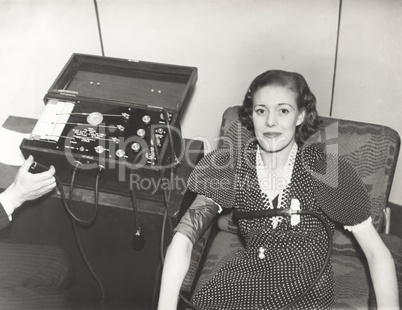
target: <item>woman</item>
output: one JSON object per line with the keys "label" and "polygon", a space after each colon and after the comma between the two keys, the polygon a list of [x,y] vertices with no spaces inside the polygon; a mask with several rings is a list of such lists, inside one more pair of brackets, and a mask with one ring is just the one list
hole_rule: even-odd
{"label": "woman", "polygon": [[[277,309],[287,305],[303,293],[309,287],[322,267],[327,249],[328,237],[321,222],[315,216],[271,217],[252,216],[256,211],[287,208],[313,211],[323,217],[333,230],[335,221],[352,231],[367,258],[379,308],[399,309],[398,293],[394,262],[389,252],[371,223],[369,198],[362,182],[350,164],[341,157],[325,155],[317,145],[307,145],[306,140],[317,131],[318,124],[315,97],[302,76],[296,73],[274,70],[259,75],[252,83],[245,97],[240,114],[241,122],[254,132],[256,140],[245,145],[238,151],[223,149],[208,154],[195,169],[190,177],[189,188],[199,195],[179,224],[166,256],[159,303],[159,309],[176,309],[180,287],[188,269],[192,247],[217,213],[222,208],[231,208],[239,215],[238,226],[246,246],[241,250],[215,274],[211,280],[196,292],[191,301],[200,309]],[[330,309],[333,303],[333,280],[330,263],[323,274],[311,290],[292,307],[300,309]]]}

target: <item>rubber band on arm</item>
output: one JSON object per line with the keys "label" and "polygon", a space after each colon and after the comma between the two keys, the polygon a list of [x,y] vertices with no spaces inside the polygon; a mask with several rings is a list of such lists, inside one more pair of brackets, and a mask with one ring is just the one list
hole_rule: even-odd
{"label": "rubber band on arm", "polygon": [[178,232],[184,235],[189,238],[193,245],[197,242],[211,224],[216,216],[221,210],[220,206],[219,206],[210,199],[206,197],[201,195],[197,195],[197,196],[192,204],[186,212],[181,219],[179,223],[174,230],[174,233]]}

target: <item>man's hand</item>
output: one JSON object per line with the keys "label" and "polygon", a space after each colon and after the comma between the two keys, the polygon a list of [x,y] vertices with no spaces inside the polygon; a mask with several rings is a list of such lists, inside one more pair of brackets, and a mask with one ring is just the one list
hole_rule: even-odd
{"label": "man's hand", "polygon": [[39,173],[35,174],[30,173],[29,170],[34,161],[33,157],[29,156],[28,158],[20,168],[17,174],[13,183],[3,192],[6,196],[12,205],[14,210],[20,206],[26,201],[33,200],[38,198],[44,195],[54,189],[56,185],[56,181],[54,176],[55,170],[53,166],[50,167],[49,170]]}

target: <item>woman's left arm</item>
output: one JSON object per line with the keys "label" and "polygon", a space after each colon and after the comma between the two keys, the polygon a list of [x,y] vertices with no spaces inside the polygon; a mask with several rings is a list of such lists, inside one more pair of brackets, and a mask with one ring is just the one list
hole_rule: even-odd
{"label": "woman's left arm", "polygon": [[399,309],[398,285],[397,281],[394,261],[389,250],[382,240],[378,233],[372,224],[371,224],[353,233],[355,237],[362,249],[367,259],[371,277],[375,291],[378,309]]}

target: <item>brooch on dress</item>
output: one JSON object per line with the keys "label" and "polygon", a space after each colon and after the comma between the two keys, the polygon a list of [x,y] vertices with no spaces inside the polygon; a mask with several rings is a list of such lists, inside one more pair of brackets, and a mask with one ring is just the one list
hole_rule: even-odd
{"label": "brooch on dress", "polygon": [[266,258],[265,254],[264,254],[267,249],[261,246],[259,249],[259,253],[258,256],[261,260]]}

